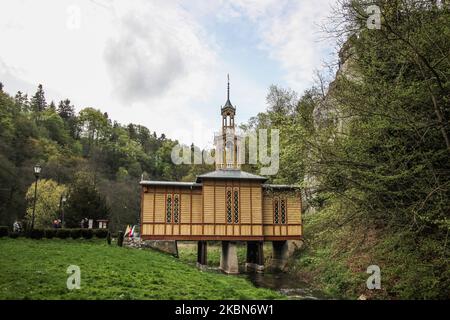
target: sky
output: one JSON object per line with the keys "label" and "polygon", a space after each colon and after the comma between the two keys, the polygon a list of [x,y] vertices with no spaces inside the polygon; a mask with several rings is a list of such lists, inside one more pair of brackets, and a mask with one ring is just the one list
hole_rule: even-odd
{"label": "sky", "polygon": [[123,124],[133,123],[147,126],[150,130],[186,144],[194,143],[202,147],[212,146],[213,133],[220,130],[220,106],[226,102],[227,73],[230,75],[231,101],[237,108],[236,122],[241,123],[267,109],[266,97],[271,84],[292,89],[300,94],[314,83],[314,72],[322,70],[333,55],[334,43],[325,39],[320,27],[329,19],[333,0],[238,0],[231,1],[213,0],[70,0],[0,0],[0,80],[4,85],[4,91],[14,95],[18,90],[33,95],[39,83],[43,84],[48,102],[69,98],[78,111],[85,107],[93,107],[107,113],[111,119]]}

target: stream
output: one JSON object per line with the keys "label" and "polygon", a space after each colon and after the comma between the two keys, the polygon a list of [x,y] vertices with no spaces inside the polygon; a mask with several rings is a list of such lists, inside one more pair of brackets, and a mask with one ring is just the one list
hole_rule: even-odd
{"label": "stream", "polygon": [[285,295],[290,299],[301,300],[317,300],[328,299],[322,292],[312,289],[307,283],[288,273],[246,273],[245,277],[253,283],[255,287],[261,288],[265,288],[280,292]]}

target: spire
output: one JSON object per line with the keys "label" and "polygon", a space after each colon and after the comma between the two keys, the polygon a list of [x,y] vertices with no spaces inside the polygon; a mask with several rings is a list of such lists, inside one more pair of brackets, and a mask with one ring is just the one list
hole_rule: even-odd
{"label": "spire", "polygon": [[231,104],[230,99],[230,83],[229,74],[227,74],[227,100],[225,104],[222,108],[223,111],[223,109],[228,107],[229,108],[235,109],[235,107]]}
{"label": "spire", "polygon": [[227,88],[227,101],[229,101],[230,95],[230,81],[229,74],[227,74],[228,81]]}

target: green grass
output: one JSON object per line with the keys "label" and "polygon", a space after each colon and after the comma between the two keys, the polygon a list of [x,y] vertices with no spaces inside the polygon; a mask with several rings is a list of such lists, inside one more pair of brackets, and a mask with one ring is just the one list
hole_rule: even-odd
{"label": "green grass", "polygon": [[[274,291],[256,288],[247,280],[241,277],[231,276],[209,272],[202,272],[193,266],[169,255],[151,250],[141,250],[107,245],[105,241],[97,240],[71,240],[51,239],[33,240],[21,238],[17,239],[1,238],[0,243],[0,299],[281,299],[282,295]],[[69,265],[78,265],[81,270],[81,290],[67,290],[66,283],[68,275],[66,271]]]}

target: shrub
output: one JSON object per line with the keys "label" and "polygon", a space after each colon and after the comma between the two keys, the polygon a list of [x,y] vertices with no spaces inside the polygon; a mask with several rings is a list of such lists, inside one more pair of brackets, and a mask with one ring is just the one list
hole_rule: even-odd
{"label": "shrub", "polygon": [[8,236],[9,232],[8,231],[8,227],[6,226],[0,226],[0,238],[3,237]]}
{"label": "shrub", "polygon": [[123,231],[119,231],[117,241],[118,246],[122,247],[123,245],[124,236],[124,232]]}
{"label": "shrub", "polygon": [[18,232],[11,232],[9,235],[9,237],[14,239],[18,238],[21,234]]}
{"label": "shrub", "polygon": [[92,229],[81,229],[81,234],[84,239],[90,239],[92,238],[94,234]]}
{"label": "shrub", "polygon": [[71,229],[70,232],[71,238],[75,239],[79,239],[82,235],[82,229],[80,229],[74,228],[76,229]]}
{"label": "shrub", "polygon": [[57,229],[56,233],[56,237],[61,238],[59,239],[64,239],[68,238],[71,234],[70,229]]}
{"label": "shrub", "polygon": [[108,234],[108,230],[106,229],[98,229],[94,230],[94,233],[97,238],[101,238],[102,239],[106,238]]}
{"label": "shrub", "polygon": [[46,238],[50,239],[56,236],[56,229],[45,229],[44,233]]}
{"label": "shrub", "polygon": [[32,230],[31,230],[29,234],[30,238],[35,239],[42,239],[44,236],[44,230],[42,229],[34,229]]}

